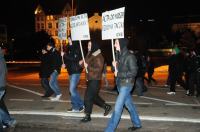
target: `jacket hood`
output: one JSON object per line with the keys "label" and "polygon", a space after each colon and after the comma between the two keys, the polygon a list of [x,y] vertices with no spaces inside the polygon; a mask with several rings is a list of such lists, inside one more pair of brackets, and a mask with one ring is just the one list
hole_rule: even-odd
{"label": "jacket hood", "polygon": [[121,38],[120,40],[119,38],[120,49],[123,50],[125,48],[127,48],[129,41],[127,38]]}

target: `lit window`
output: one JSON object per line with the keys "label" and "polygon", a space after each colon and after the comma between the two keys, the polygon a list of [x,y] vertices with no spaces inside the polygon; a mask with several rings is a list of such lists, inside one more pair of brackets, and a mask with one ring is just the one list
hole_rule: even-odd
{"label": "lit window", "polygon": [[53,20],[53,16],[51,14],[50,19],[51,20]]}
{"label": "lit window", "polygon": [[50,18],[51,17],[47,16],[47,20],[50,20]]}
{"label": "lit window", "polygon": [[52,28],[52,23],[48,23],[48,28]]}

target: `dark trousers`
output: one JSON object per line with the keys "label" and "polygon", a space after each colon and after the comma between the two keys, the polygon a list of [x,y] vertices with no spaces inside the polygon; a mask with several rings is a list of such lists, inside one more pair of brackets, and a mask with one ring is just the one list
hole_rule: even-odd
{"label": "dark trousers", "polygon": [[46,96],[51,95],[54,93],[52,89],[51,89],[49,85],[49,81],[48,78],[41,78],[41,84],[45,91],[45,95],[48,95]]}
{"label": "dark trousers", "polygon": [[181,87],[182,86],[186,91],[186,87],[185,83],[182,78],[182,74],[177,74],[179,73],[175,74],[171,74],[173,75],[170,77],[170,90],[171,92],[175,92],[176,81],[177,83],[178,81],[178,85],[179,83]]}
{"label": "dark trousers", "polygon": [[189,89],[190,87],[189,92],[190,94],[194,95],[195,91],[195,83],[196,85],[196,89],[197,95],[200,95],[200,72],[195,72],[190,74],[189,83]]}
{"label": "dark trousers", "polygon": [[100,86],[100,80],[89,80],[87,83],[87,88],[85,92],[84,102],[85,106],[85,113],[87,114],[91,114],[92,112],[93,104],[95,104],[99,106],[100,107],[104,108],[105,106],[105,101],[99,96]]}

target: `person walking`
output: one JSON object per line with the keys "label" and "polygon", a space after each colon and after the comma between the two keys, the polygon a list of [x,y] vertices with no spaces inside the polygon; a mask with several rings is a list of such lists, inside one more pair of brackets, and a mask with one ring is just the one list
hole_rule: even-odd
{"label": "person walking", "polygon": [[128,51],[127,47],[128,43],[128,39],[124,38],[120,39],[116,39],[114,45],[118,55],[120,56],[117,59],[116,57],[116,61],[113,61],[112,64],[116,69],[114,72],[116,79],[117,88],[119,93],[119,94],[117,97],[114,110],[110,119],[105,130],[105,132],[115,132],[116,129],[120,121],[124,106],[127,108],[130,114],[131,120],[133,124],[133,126],[129,128],[128,129],[128,130],[133,131],[142,127],[141,124],[141,122],[137,112],[134,104],[132,100],[131,91],[132,91],[136,75],[137,75],[137,71],[138,67],[137,66],[136,57]]}
{"label": "person walking", "polygon": [[[84,99],[85,109],[85,117],[80,121],[82,122],[86,122],[91,121],[91,117],[90,116],[92,112],[93,104],[95,104],[104,109],[105,110],[104,115],[105,116],[107,116],[111,110],[111,106],[104,101],[99,95],[100,87],[100,81],[102,77],[103,68],[104,60],[103,55],[102,57],[101,51],[97,43],[93,41],[89,41],[88,44],[88,53],[85,59],[85,61],[86,61],[84,65],[88,72],[86,75],[87,79],[87,87],[85,93]],[[82,59],[79,63],[82,64],[84,64],[83,63]]]}
{"label": "person walking", "polygon": [[59,75],[61,70],[62,60],[60,55],[56,49],[55,48],[55,44],[53,42],[49,42],[47,45],[47,49],[49,53],[48,52],[50,61],[49,63],[50,69],[50,79],[49,84],[51,88],[54,92],[56,96],[49,99],[52,101],[56,101],[60,100],[61,96],[62,96],[58,83],[58,75]]}
{"label": "person walking", "polygon": [[68,37],[68,44],[66,48],[66,52],[62,52],[61,55],[62,56],[64,57],[64,62],[66,63],[61,66],[67,68],[67,69],[69,76],[69,91],[71,100],[71,104],[72,106],[69,110],[68,108],[68,112],[83,112],[85,107],[84,108],[84,103],[79,94],[77,90],[77,86],[79,82],[81,73],[83,69],[79,63],[80,60],[82,59],[81,54],[80,48],[77,42],[72,42],[71,37]]}
{"label": "person walking", "polygon": [[42,52],[41,57],[41,62],[40,67],[39,76],[41,80],[42,89],[43,87],[45,91],[45,92],[43,96],[41,97],[49,97],[54,93],[52,89],[50,88],[49,83],[50,71],[50,67],[49,63],[50,61],[48,53],[46,49],[46,47],[43,47],[41,51]]}

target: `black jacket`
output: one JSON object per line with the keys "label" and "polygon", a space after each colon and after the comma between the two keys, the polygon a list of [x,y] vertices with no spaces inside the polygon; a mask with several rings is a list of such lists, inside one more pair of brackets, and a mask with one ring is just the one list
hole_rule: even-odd
{"label": "black jacket", "polygon": [[120,85],[133,85],[134,83],[135,78],[137,74],[138,67],[137,66],[137,61],[134,55],[135,54],[130,53],[127,48],[123,48],[125,49],[122,49],[120,53],[118,51],[116,56],[119,56],[116,58],[117,64],[117,68],[118,72],[116,80],[117,79],[119,81]]}
{"label": "black jacket", "polygon": [[58,51],[54,48],[53,48],[49,51],[48,55],[49,54],[50,63],[49,61],[50,68],[50,73],[52,74],[54,71],[55,69],[59,74],[61,70],[62,60],[62,59]]}
{"label": "black jacket", "polygon": [[72,45],[68,45],[66,51],[64,55],[64,60],[67,70],[69,74],[69,75],[79,73],[81,73],[83,69],[79,64],[79,61],[82,59],[81,54],[80,48],[79,48],[77,43],[73,43]]}
{"label": "black jacket", "polygon": [[51,72],[50,67],[49,63],[50,64],[49,54],[47,52],[46,54],[42,54],[41,57],[41,61],[39,74],[40,78],[46,78],[50,77]]}

